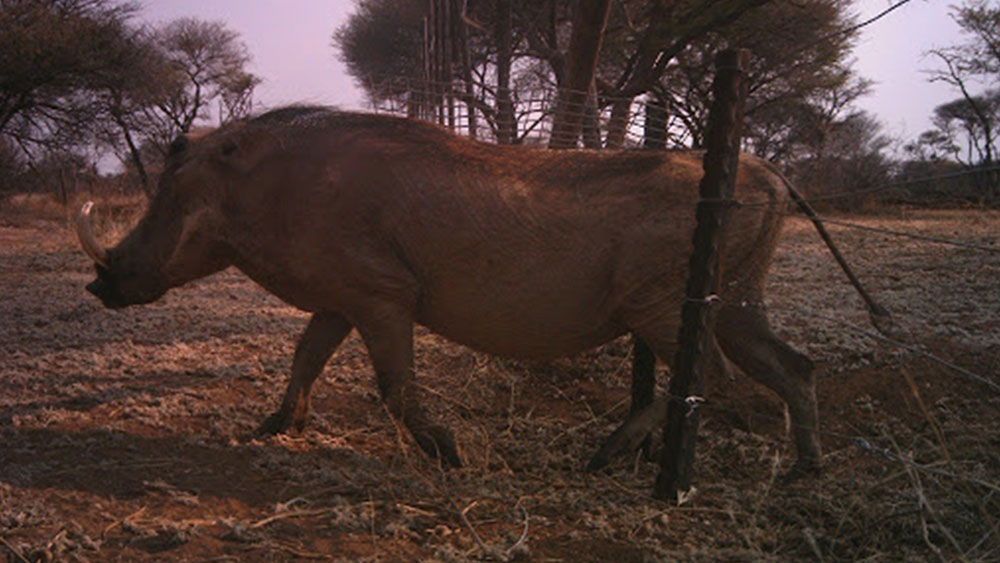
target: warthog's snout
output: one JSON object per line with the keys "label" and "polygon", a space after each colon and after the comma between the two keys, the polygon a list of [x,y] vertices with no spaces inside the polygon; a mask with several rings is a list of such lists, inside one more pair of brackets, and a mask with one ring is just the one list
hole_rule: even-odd
{"label": "warthog's snout", "polygon": [[118,309],[127,305],[116,290],[115,291],[111,284],[104,280],[104,276],[99,275],[97,279],[86,285],[86,290],[101,300],[105,307],[113,309]]}

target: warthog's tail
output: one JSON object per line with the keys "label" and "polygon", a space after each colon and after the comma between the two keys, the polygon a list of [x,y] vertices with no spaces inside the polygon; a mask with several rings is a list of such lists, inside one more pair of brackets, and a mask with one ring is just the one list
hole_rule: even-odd
{"label": "warthog's tail", "polygon": [[791,197],[803,213],[808,216],[834,257],[864,301],[871,321],[874,327],[883,334],[889,336],[895,333],[897,327],[890,314],[886,309],[876,302],[863,286],[830,236],[823,223],[813,208],[779,171],[779,176],[782,178]]}

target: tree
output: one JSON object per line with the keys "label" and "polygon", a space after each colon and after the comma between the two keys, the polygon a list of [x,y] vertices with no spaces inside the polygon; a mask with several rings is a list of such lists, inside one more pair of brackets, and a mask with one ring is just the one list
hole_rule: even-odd
{"label": "tree", "polygon": [[210,22],[189,18],[182,18],[171,22],[154,33],[154,40],[166,62],[163,95],[145,114],[152,128],[148,134],[154,139],[155,145],[164,153],[171,140],[179,134],[188,133],[197,121],[208,119],[215,103],[221,103],[220,118],[226,121],[246,116],[252,109],[252,92],[260,80],[245,69],[251,57],[236,32],[228,30],[222,22]]}
{"label": "tree", "polygon": [[25,171],[22,155],[10,142],[8,138],[4,136],[0,136],[0,200],[1,202],[6,192],[13,192],[22,185],[21,179]]}
{"label": "tree", "polygon": [[[749,47],[754,54],[747,111],[746,148],[784,164],[808,156],[815,142],[804,138],[810,127],[830,123],[849,114],[851,102],[868,91],[869,83],[854,75],[848,60],[857,33],[847,31],[853,23],[849,0],[622,0],[610,4],[603,34],[592,34],[591,46],[601,41],[593,82],[571,78],[572,40],[578,29],[573,17],[583,14],[601,16],[601,10],[578,11],[576,6],[604,5],[593,0],[362,0],[352,18],[334,34],[342,58],[376,106],[405,107],[410,116],[430,116],[424,106],[446,103],[451,96],[468,104],[470,114],[482,118],[497,141],[519,143],[563,126],[556,99],[563,92],[588,93],[581,109],[579,99],[571,115],[583,118],[584,147],[623,147],[627,136],[640,133],[631,121],[636,102],[658,101],[650,117],[669,145],[700,146],[707,109],[713,53],[728,46]],[[431,69],[440,62],[435,32],[440,14],[451,14],[451,54],[444,75]],[[570,147],[579,144],[574,130],[562,142]],[[830,99],[825,93],[834,91],[838,99]]]}
{"label": "tree", "polygon": [[245,69],[250,57],[237,35],[220,24],[183,18],[154,31],[130,24],[136,8],[129,4],[115,4],[110,0],[0,0],[0,145],[8,156],[12,148],[20,152],[22,158],[9,161],[39,174],[60,171],[58,177],[66,177],[64,162],[81,168],[80,155],[87,154],[91,161],[97,149],[110,146],[126,166],[135,169],[148,193],[151,189],[148,146],[161,153],[177,133],[189,132],[198,120],[206,119],[214,109],[222,122],[240,118],[251,112],[253,90],[260,80]]}
{"label": "tree", "polygon": [[825,124],[841,116],[854,100],[868,92],[870,83],[856,77],[848,62],[855,34],[839,32],[852,23],[847,11],[849,4],[844,0],[810,0],[803,2],[779,0],[747,13],[731,24],[711,33],[678,55],[676,63],[663,75],[662,84],[678,126],[673,131],[675,141],[701,147],[710,96],[712,55],[726,45],[736,45],[750,49],[754,56],[748,74],[749,92],[745,114],[744,141],[746,149],[774,161],[788,163],[801,156],[795,152],[804,145],[816,143],[802,138],[811,131],[821,132]]}
{"label": "tree", "polygon": [[[664,26],[660,20],[674,12],[664,8],[674,3],[668,0],[627,0],[615,3],[590,0],[361,0],[348,22],[334,33],[334,42],[348,68],[376,104],[402,102],[410,115],[422,114],[421,106],[434,96],[433,104],[442,104],[441,96],[433,93],[443,89],[465,102],[476,115],[482,115],[499,141],[520,142],[527,134],[553,119],[559,87],[567,82],[570,63],[581,61],[582,50],[570,46],[575,29],[582,32],[586,26],[573,26],[573,18],[596,15],[598,24],[610,5],[608,31],[614,26],[614,46],[604,40],[599,57],[620,52],[623,66],[640,33],[649,38],[642,45],[659,64],[660,72],[672,55],[661,62],[657,55],[665,50],[675,53],[689,40],[736,16],[748,7],[771,0],[721,0],[709,3],[687,0],[680,2],[691,9],[684,11],[677,27]],[[634,65],[618,71],[627,73],[621,86],[628,86],[630,96],[640,95],[649,84],[650,71],[634,76]],[[599,105],[596,93],[606,100],[615,81],[603,80],[603,92],[596,83],[588,103],[592,125]],[[602,45],[600,27],[591,25],[592,45]],[[582,88],[563,88],[564,92],[592,89],[581,81]],[[645,21],[649,16],[657,20],[657,25],[631,23]],[[678,32],[678,38],[664,38],[660,32]],[[633,18],[624,12],[634,12],[644,17]],[[442,13],[449,21],[441,22]]]}
{"label": "tree", "polygon": [[35,172],[34,176],[35,182],[41,190],[54,194],[57,200],[64,205],[69,204],[70,195],[95,184],[99,175],[91,159],[79,153],[68,151],[49,151],[34,164]]}
{"label": "tree", "polygon": [[96,102],[99,111],[95,125],[99,142],[113,149],[122,163],[131,165],[136,171],[141,187],[151,196],[152,186],[140,148],[149,131],[153,130],[148,115],[168,94],[170,70],[168,62],[151,34],[145,29],[133,30],[127,40],[129,48],[121,66],[114,71],[114,78],[95,92]]}
{"label": "tree", "polygon": [[252,111],[254,89],[261,79],[246,70],[250,57],[236,33],[226,29],[222,23],[183,18],[169,23],[158,29],[134,29],[128,38],[129,54],[114,81],[96,93],[100,114],[96,124],[101,142],[112,147],[127,170],[134,171],[147,195],[151,195],[155,185],[150,176],[165,155],[170,142],[179,134],[190,132],[195,125],[210,118],[214,110],[220,124],[244,117]]}
{"label": "tree", "polygon": [[1000,90],[987,90],[983,94],[959,98],[936,107],[932,119],[935,130],[923,133],[920,139],[941,154],[947,155],[967,166],[979,164],[987,165],[994,161],[995,149],[1000,121]]}
{"label": "tree", "polygon": [[131,4],[118,5],[106,0],[4,0],[0,5],[0,94],[0,134],[30,157],[46,149],[63,150],[86,141],[98,110],[94,103],[93,92],[105,88],[121,76],[120,70],[129,56],[128,19],[135,12]]}
{"label": "tree", "polygon": [[[883,131],[879,121],[867,112],[855,111],[844,116],[827,122],[824,128],[820,145],[811,153],[796,160],[791,169],[797,183],[808,188],[811,196],[860,192],[888,182],[894,169],[894,164],[885,154],[892,141]],[[828,204],[844,208],[856,205],[864,200],[856,198],[834,198]]]}
{"label": "tree", "polygon": [[580,0],[576,7],[573,23],[571,39],[566,58],[566,76],[563,87],[559,90],[550,143],[550,148],[575,148],[582,128],[584,105],[594,79],[598,57],[610,9],[610,0]]}
{"label": "tree", "polygon": [[[606,144],[610,148],[620,148],[623,144],[632,104],[635,97],[654,90],[669,65],[682,53],[701,42],[712,32],[723,28],[739,20],[750,11],[770,3],[775,0],[723,0],[715,2],[706,2],[695,0],[682,1],[653,0],[645,6],[647,26],[624,43],[631,46],[624,65],[620,65],[612,74],[618,76],[604,83],[601,93],[611,99],[611,113]],[[631,21],[629,27],[635,27]]]}
{"label": "tree", "polygon": [[[937,107],[933,120],[936,129],[923,133],[914,145],[909,147],[914,154],[928,150],[933,154],[940,152],[949,155],[970,167],[977,166],[985,170],[977,180],[988,198],[1000,198],[1000,177],[989,169],[997,161],[998,111],[1000,76],[1000,7],[985,0],[968,0],[965,4],[955,7],[952,16],[966,37],[966,43],[929,51],[944,67],[932,71],[930,80],[948,84],[961,94],[960,98]],[[972,87],[979,83],[987,87],[983,93],[975,94]]]}

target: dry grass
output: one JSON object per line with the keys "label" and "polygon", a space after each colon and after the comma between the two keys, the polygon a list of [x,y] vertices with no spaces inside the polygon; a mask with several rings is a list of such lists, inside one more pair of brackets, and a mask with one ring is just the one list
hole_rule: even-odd
{"label": "dry grass", "polygon": [[[295,341],[306,319],[232,270],[173,292],[157,304],[111,313],[81,291],[92,271],[65,228],[66,214],[34,202],[0,212],[0,280],[5,288],[0,339],[0,549],[12,561],[73,560],[355,560],[712,561],[999,560],[1000,548],[1000,396],[918,354],[890,347],[843,324],[866,326],[862,307],[806,223],[792,220],[786,231],[769,287],[772,317],[779,332],[819,361],[825,474],[782,488],[776,478],[792,462],[780,404],[742,376],[708,399],[698,446],[694,500],[681,508],[649,498],[656,467],[634,459],[622,460],[604,473],[586,475],[580,468],[628,409],[628,342],[618,341],[574,359],[533,365],[480,355],[418,329],[416,365],[431,410],[454,428],[467,466],[445,473],[424,457],[381,408],[363,345],[351,336],[316,385],[312,425],[301,435],[259,440],[251,432],[280,399]],[[996,381],[1000,362],[1000,259],[996,255],[834,229],[847,254],[913,337],[924,348]],[[881,216],[850,217],[867,224],[996,244],[1000,212],[909,210]],[[137,210],[123,202],[124,211],[101,202],[108,214],[97,230],[122,232]],[[851,441],[864,436],[875,448],[866,452]]]}
{"label": "dry grass", "polygon": [[101,238],[109,242],[117,240],[139,219],[146,206],[146,196],[140,194],[122,195],[96,195],[82,192],[74,194],[65,205],[52,194],[36,193],[15,194],[0,201],[0,222],[12,226],[29,226],[45,230],[53,224],[66,226],[71,225],[76,213],[84,202],[89,201],[99,202],[92,214],[92,220],[96,232],[102,233]]}

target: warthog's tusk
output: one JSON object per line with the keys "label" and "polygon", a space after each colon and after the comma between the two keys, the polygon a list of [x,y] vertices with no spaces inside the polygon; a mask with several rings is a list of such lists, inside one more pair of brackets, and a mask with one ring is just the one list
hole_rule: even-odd
{"label": "warthog's tusk", "polygon": [[92,201],[88,201],[81,206],[77,215],[75,224],[77,236],[82,247],[86,254],[95,262],[105,268],[107,268],[109,263],[107,250],[96,240],[91,227],[90,218],[90,213],[94,204]]}

